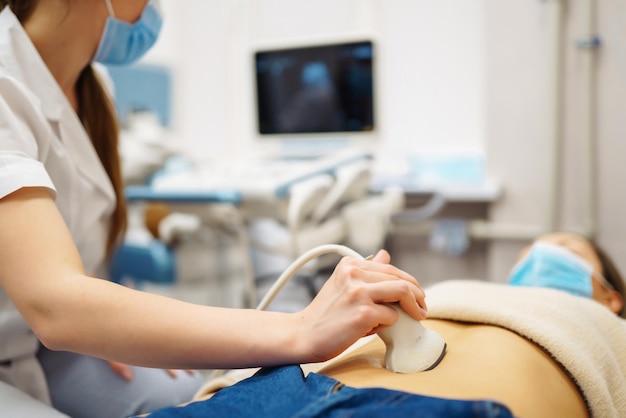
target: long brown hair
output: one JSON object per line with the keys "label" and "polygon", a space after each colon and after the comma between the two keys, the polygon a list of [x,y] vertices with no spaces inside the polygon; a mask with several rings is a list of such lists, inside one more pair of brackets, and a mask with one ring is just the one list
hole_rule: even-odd
{"label": "long brown hair", "polygon": [[[76,88],[78,99],[78,115],[89,136],[94,147],[114,187],[117,203],[111,222],[106,248],[108,258],[110,257],[126,228],[127,222],[127,212],[126,203],[123,192],[124,188],[120,165],[120,157],[118,151],[118,145],[119,125],[113,104],[98,78],[92,66],[88,65],[83,70],[79,77]],[[0,0],[0,10],[8,5],[22,23],[32,12],[35,0]]]}

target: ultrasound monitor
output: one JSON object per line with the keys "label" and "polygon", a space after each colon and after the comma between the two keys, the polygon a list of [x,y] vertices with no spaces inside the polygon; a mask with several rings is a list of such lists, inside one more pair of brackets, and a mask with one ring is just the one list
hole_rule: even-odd
{"label": "ultrasound monitor", "polygon": [[258,131],[261,137],[279,134],[297,134],[352,133],[373,131],[375,126],[374,103],[374,49],[371,41],[354,41],[350,42],[257,51],[254,58],[256,81],[256,106]]}

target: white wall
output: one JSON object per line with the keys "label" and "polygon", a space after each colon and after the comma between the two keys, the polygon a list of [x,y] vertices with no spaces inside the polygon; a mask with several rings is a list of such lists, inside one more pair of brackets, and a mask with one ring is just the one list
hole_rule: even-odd
{"label": "white wall", "polygon": [[484,149],[484,136],[482,8],[479,0],[384,0],[240,0],[218,1],[188,0],[182,3],[171,0],[164,0],[165,26],[161,38],[146,60],[172,65],[175,85],[173,128],[180,137],[181,144],[196,157],[207,158],[230,154],[249,143],[255,137],[255,121],[252,90],[252,52],[256,48],[277,44],[291,45],[348,38],[367,37],[376,41],[378,63],[377,94],[378,138],[392,148],[453,147]]}
{"label": "white wall", "polygon": [[[584,33],[586,0],[564,1],[563,23],[561,115],[556,126],[562,142],[558,155],[563,158],[556,177],[563,182],[554,190],[549,181],[551,174],[552,103],[554,87],[550,76],[554,55],[550,48],[552,13],[558,1],[520,0],[270,0],[163,0],[167,21],[162,38],[147,59],[171,65],[175,79],[173,129],[182,147],[198,158],[225,157],[247,146],[254,136],[251,53],[254,46],[366,35],[375,40],[379,48],[378,76],[379,140],[391,148],[476,148],[486,151],[489,175],[501,182],[505,196],[491,208],[489,217],[496,225],[513,226],[530,232],[549,226],[548,215],[554,215],[556,228],[589,230],[626,271],[626,222],[622,219],[626,209],[623,182],[626,177],[626,119],[623,114],[626,107],[626,1],[598,0],[596,24],[603,44],[597,55],[597,74],[593,134],[597,167],[592,199],[585,193],[583,170],[588,152],[582,145],[584,108],[584,60],[574,44]],[[470,258],[487,257],[487,264],[468,260],[489,278],[502,281],[526,238],[489,240],[484,251],[473,252]],[[594,223],[589,222],[590,206],[598,212]]]}
{"label": "white wall", "polygon": [[[485,0],[486,96],[486,137],[490,172],[503,182],[505,197],[493,207],[490,216],[494,223],[545,226],[553,198],[556,205],[554,228],[583,231],[595,238],[615,260],[622,271],[626,271],[626,223],[623,216],[626,202],[623,181],[626,177],[625,153],[626,121],[623,114],[626,103],[626,26],[622,23],[626,12],[626,3],[602,0],[563,1],[563,30],[560,51],[563,58],[562,70],[559,77],[561,110],[557,125],[560,135],[558,178],[561,184],[555,191],[550,187],[550,101],[554,86],[548,83],[551,62],[554,57],[549,48],[554,5],[560,3],[520,0]],[[585,146],[587,111],[585,57],[591,52],[577,49],[576,42],[588,35],[588,4],[593,5],[591,21],[603,45],[594,53],[592,92],[591,128],[592,148]],[[489,255],[489,276],[498,280],[504,278],[524,241],[499,241],[491,244]],[[593,165],[591,189],[587,190],[585,170],[590,160]]]}
{"label": "white wall", "polygon": [[229,70],[228,58],[231,37],[237,36],[240,31],[237,14],[242,2],[235,0],[221,1],[187,0],[183,3],[173,0],[162,0],[161,4],[164,11],[164,26],[158,42],[145,58],[146,62],[155,62],[169,66],[172,70],[174,90],[173,100],[172,130],[181,149],[195,156],[204,156],[222,153],[228,142],[228,126],[226,106],[229,95]]}

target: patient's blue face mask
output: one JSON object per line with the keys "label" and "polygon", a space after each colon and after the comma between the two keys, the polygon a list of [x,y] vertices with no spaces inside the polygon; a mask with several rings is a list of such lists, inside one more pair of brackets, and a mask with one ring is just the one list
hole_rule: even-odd
{"label": "patient's blue face mask", "polygon": [[138,60],[153,46],[157,39],[162,25],[162,17],[155,0],[150,0],[143,11],[139,19],[133,24],[115,18],[110,0],[105,0],[110,14],[107,20],[105,28],[97,51],[94,60],[105,64],[121,65],[130,64]]}
{"label": "patient's blue face mask", "polygon": [[560,246],[543,242],[536,242],[527,255],[514,266],[509,278],[509,284],[517,286],[544,287],[565,291],[574,295],[592,298],[593,294],[592,279],[594,274],[592,266],[585,260],[572,252]]}

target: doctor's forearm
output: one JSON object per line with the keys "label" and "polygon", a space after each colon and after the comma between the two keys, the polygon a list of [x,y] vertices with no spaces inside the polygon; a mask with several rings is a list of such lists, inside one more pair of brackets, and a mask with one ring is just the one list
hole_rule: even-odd
{"label": "doctor's forearm", "polygon": [[42,342],[52,349],[74,351],[136,365],[165,368],[215,368],[248,367],[302,362],[308,360],[304,355],[305,348],[300,348],[305,338],[298,338],[299,327],[297,314],[290,314],[209,307],[190,304],[155,295],[135,291],[106,281],[89,278],[85,278],[74,284],[72,292],[66,292],[45,325],[39,326]]}
{"label": "doctor's forearm", "polygon": [[288,362],[301,359],[298,347],[305,345],[293,335],[299,327],[294,324],[297,317],[293,315],[247,310],[231,310],[194,305],[132,290],[110,282],[86,276],[80,257],[72,238],[48,190],[41,188],[24,188],[0,200],[0,242],[11,243],[0,247],[0,284],[19,310],[22,316],[44,344],[53,349],[74,351],[133,364],[167,368],[195,368],[258,365]]}

